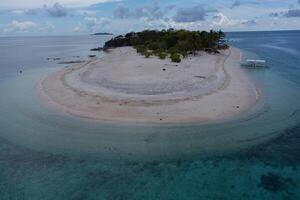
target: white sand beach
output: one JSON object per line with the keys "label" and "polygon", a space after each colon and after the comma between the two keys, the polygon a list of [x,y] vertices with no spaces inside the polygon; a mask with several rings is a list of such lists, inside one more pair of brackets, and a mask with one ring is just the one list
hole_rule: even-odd
{"label": "white sand beach", "polygon": [[177,123],[200,122],[211,122],[230,119],[252,108],[259,99],[258,90],[241,69],[239,64],[241,56],[239,49],[231,48],[215,55],[201,52],[196,56],[189,56],[180,63],[172,63],[169,59],[163,60],[156,57],[145,58],[139,54],[132,47],[123,47],[110,50],[102,59],[89,61],[85,63],[74,65],[46,77],[39,82],[38,89],[44,100],[65,112],[81,117],[109,121],[153,123]]}

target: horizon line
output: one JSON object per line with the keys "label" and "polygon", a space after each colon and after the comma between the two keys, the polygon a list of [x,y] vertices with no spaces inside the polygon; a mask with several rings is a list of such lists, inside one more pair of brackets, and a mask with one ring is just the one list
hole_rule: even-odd
{"label": "horizon line", "polygon": [[[107,37],[109,36],[122,35],[126,33],[120,33],[118,34],[112,33],[112,35],[94,35],[94,33],[89,33],[91,34],[86,33],[88,34],[66,34],[48,35],[16,35],[12,36],[0,35],[0,38],[6,38],[23,37],[63,37],[80,36],[105,36]],[[283,29],[281,30],[258,30],[240,31],[224,31],[224,33],[239,33],[256,32],[281,32],[296,31],[300,31],[300,29],[294,29],[288,30],[290,29],[285,30]],[[144,29],[147,30],[157,30],[155,29]],[[210,29],[213,30],[215,29]],[[140,31],[135,31],[138,32]],[[179,28],[178,30],[180,30]]]}

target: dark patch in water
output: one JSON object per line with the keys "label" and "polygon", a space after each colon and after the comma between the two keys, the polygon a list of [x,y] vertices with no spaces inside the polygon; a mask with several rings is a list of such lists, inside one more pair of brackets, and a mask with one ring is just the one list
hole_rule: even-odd
{"label": "dark patch in water", "polygon": [[299,112],[300,112],[300,108],[294,111],[294,112],[289,115],[289,117],[293,117],[294,116]]}
{"label": "dark patch in water", "polygon": [[275,174],[271,173],[266,174],[268,175],[262,175],[260,179],[260,185],[258,185],[264,188],[264,189],[272,192],[276,192],[282,189],[284,182],[283,184],[283,179],[279,176]]}
{"label": "dark patch in water", "polygon": [[249,121],[253,119],[258,118],[269,112],[270,112],[270,108],[271,107],[267,106],[266,107],[265,106],[263,110],[262,108],[262,110],[251,115],[244,120],[241,120],[241,122],[244,122]]}
{"label": "dark patch in water", "polygon": [[276,135],[279,133],[276,131],[274,132],[268,133],[254,138],[242,140],[239,140],[240,143],[245,143],[254,141],[265,138],[268,138],[272,135]]}
{"label": "dark patch in water", "polygon": [[154,141],[156,137],[156,135],[154,134],[150,134],[144,137],[144,141],[147,143],[151,143],[154,142]]}
{"label": "dark patch in water", "polygon": [[272,173],[267,173],[269,174],[262,175],[260,179],[260,184],[258,185],[264,188],[264,189],[269,191],[272,192],[277,192],[281,190],[285,187],[287,183],[291,183],[293,182],[292,179],[288,178],[284,178],[276,174]]}
{"label": "dark patch in water", "polygon": [[68,159],[64,156],[45,153],[31,150],[27,148],[19,146],[8,141],[0,137],[0,148],[1,152],[0,157],[0,161],[6,161],[8,162],[10,167],[15,169],[28,168],[33,167],[42,168],[52,166],[64,162]]}
{"label": "dark patch in water", "polygon": [[251,157],[257,159],[266,163],[281,164],[285,164],[295,166],[300,164],[300,124],[295,127],[283,130],[280,136],[268,142],[254,147],[249,149],[245,155],[241,155],[240,159],[248,159]]}

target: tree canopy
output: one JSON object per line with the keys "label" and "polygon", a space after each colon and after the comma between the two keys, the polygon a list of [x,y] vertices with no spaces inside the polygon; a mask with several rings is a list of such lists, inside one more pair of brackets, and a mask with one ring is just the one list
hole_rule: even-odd
{"label": "tree canopy", "polygon": [[137,52],[148,57],[152,55],[152,54],[157,56],[162,59],[166,58],[169,53],[171,59],[175,62],[179,62],[178,56],[185,57],[187,54],[192,53],[194,54],[198,51],[206,50],[208,49],[216,51],[218,49],[228,48],[227,44],[221,42],[225,37],[225,33],[221,31],[197,31],[179,30],[170,29],[161,31],[155,30],[146,30],[139,32],[131,32],[124,35],[120,35],[106,42],[104,46],[104,51],[110,48],[128,46],[132,46],[136,48]]}

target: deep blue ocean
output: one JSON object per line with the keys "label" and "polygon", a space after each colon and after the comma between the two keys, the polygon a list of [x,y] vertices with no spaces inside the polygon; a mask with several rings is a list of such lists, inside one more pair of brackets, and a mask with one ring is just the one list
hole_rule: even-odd
{"label": "deep blue ocean", "polygon": [[[170,200],[217,200],[265,199],[280,200],[300,200],[300,56],[300,31],[279,31],[277,32],[254,32],[226,33],[231,45],[243,50],[243,58],[264,59],[268,62],[268,67],[260,69],[242,68],[262,91],[262,99],[258,107],[246,117],[229,122],[213,125],[196,124],[167,126],[142,126],[107,124],[83,120],[55,110],[43,103],[36,92],[36,85],[41,78],[67,66],[59,62],[85,60],[90,55],[96,55],[100,60],[103,52],[90,52],[91,48],[102,46],[109,36],[67,36],[45,37],[0,37],[0,200],[28,200],[80,199],[111,200],[157,199]],[[226,152],[220,151],[218,145],[219,138],[227,138],[224,145],[238,144]],[[250,135],[255,135],[254,139],[246,139]],[[234,141],[244,135],[245,139]],[[205,144],[211,144],[202,150]]]}

